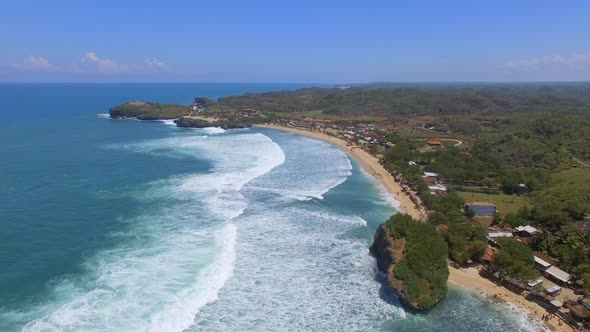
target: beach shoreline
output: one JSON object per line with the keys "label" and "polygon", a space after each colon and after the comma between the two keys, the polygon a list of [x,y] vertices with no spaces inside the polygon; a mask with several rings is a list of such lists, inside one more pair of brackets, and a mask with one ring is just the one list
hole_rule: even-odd
{"label": "beach shoreline", "polygon": [[[571,332],[576,331],[566,324],[559,325],[560,318],[554,317],[547,320],[542,319],[549,314],[543,307],[520,296],[501,286],[496,285],[491,281],[479,275],[479,271],[475,267],[465,268],[457,268],[449,264],[449,284],[466,289],[472,293],[488,299],[493,302],[509,304],[527,313],[527,319],[535,321],[552,331],[563,332]],[[335,145],[349,155],[360,164],[364,171],[371,176],[387,190],[399,204],[398,210],[420,220],[424,220],[423,215],[406,194],[402,193],[401,186],[388,171],[384,169],[377,159],[359,147],[349,145],[343,140],[320,132],[266,124],[255,127],[269,128],[294,133]]]}
{"label": "beach shoreline", "polygon": [[458,268],[449,264],[449,284],[457,286],[497,303],[507,303],[527,313],[527,319],[536,321],[552,331],[563,332],[571,332],[576,331],[564,322],[559,326],[560,318],[553,316],[546,321],[542,317],[550,315],[547,311],[537,303],[527,300],[522,296],[514,293],[508,289],[493,282],[479,275],[479,271],[476,267],[462,268]]}
{"label": "beach shoreline", "polygon": [[358,146],[353,146],[349,145],[342,139],[319,132],[275,125],[267,125],[255,125],[258,127],[269,128],[298,134],[325,142],[336,146],[349,155],[358,162],[364,171],[376,180],[379,184],[383,186],[388,193],[393,196],[394,200],[400,204],[397,208],[400,212],[408,214],[414,218],[420,220],[424,219],[422,214],[419,209],[411,200],[409,196],[402,192],[401,184],[395,181],[392,175],[379,163],[378,159],[368,153]]}

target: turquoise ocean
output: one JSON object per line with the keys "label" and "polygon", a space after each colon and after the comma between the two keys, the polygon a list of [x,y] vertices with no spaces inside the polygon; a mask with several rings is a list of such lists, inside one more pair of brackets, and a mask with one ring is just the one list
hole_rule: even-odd
{"label": "turquoise ocean", "polygon": [[494,304],[454,286],[442,303],[426,314],[407,313],[385,286],[367,250],[377,226],[395,212],[396,203],[344,153],[328,144],[290,133],[258,128],[238,130],[176,128],[170,121],[111,120],[107,114],[110,106],[133,100],[189,104],[197,95],[213,98],[250,92],[296,89],[303,85],[283,84],[0,84],[0,326],[0,331],[536,331],[541,329],[512,307]]}

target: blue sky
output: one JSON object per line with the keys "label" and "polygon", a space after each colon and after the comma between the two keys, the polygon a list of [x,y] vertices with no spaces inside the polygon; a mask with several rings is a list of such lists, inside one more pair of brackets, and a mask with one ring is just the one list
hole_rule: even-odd
{"label": "blue sky", "polygon": [[590,1],[501,0],[489,1],[394,1],[278,1],[115,1],[53,1],[1,0],[0,5],[0,81],[48,82],[153,82],[293,82],[310,83],[466,81],[590,81]]}

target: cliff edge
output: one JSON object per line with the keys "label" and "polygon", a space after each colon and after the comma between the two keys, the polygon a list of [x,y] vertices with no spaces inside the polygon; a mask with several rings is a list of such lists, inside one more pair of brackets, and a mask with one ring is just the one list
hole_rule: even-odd
{"label": "cliff edge", "polygon": [[378,268],[387,275],[387,284],[396,294],[404,306],[416,310],[426,310],[433,307],[444,298],[447,290],[447,282],[449,273],[447,263],[447,248],[445,242],[432,225],[416,221],[406,215],[396,214],[384,224],[380,225],[375,234],[373,243],[370,248],[370,252],[376,259]]}

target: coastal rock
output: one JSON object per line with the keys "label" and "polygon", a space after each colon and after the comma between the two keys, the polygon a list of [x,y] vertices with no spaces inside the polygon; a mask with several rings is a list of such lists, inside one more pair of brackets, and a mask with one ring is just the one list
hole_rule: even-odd
{"label": "coastal rock", "polygon": [[378,268],[386,274],[387,280],[387,284],[396,294],[403,305],[415,310],[420,310],[421,308],[411,301],[406,294],[403,283],[402,281],[395,278],[394,269],[397,261],[401,261],[404,256],[403,252],[406,245],[406,239],[394,239],[389,229],[384,223],[377,228],[373,243],[370,247],[370,252],[376,259]]}
{"label": "coastal rock", "polygon": [[408,215],[395,215],[389,220],[378,227],[369,251],[376,259],[378,268],[386,274],[387,284],[398,297],[401,303],[408,308],[415,310],[428,310],[434,306],[443,299],[447,291],[446,284],[448,279],[447,252],[446,245],[433,226],[413,220]]}

